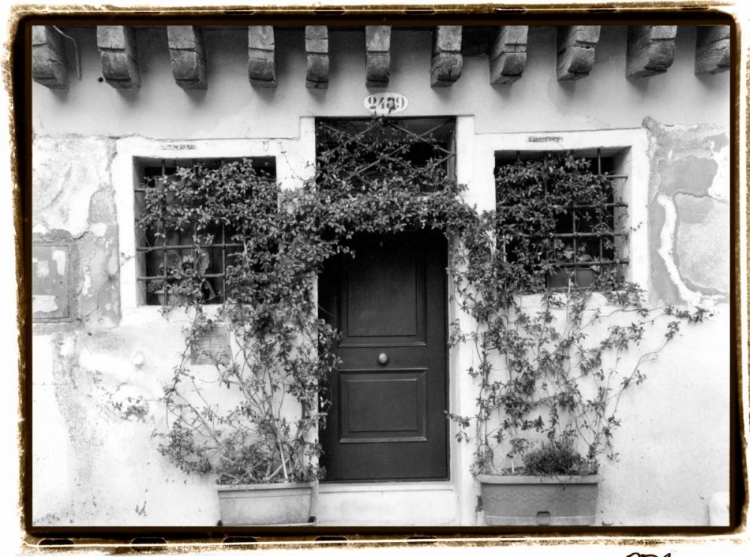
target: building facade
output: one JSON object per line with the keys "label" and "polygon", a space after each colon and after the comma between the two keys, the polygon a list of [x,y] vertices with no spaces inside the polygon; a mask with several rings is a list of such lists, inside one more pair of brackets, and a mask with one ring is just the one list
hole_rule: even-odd
{"label": "building facade", "polygon": [[[686,328],[660,354],[636,396],[624,395],[619,404],[624,423],[617,433],[618,462],[602,462],[597,526],[708,526],[708,501],[716,494],[730,491],[730,213],[730,106],[729,27],[672,26],[327,28],[323,27],[34,27],[32,35],[32,255],[33,367],[32,524],[40,526],[214,526],[219,518],[213,478],[184,474],[160,454],[152,434],[166,418],[160,398],[184,343],[182,331],[189,319],[178,311],[163,317],[143,278],[149,262],[139,253],[137,188],[150,169],[200,160],[250,157],[270,166],[282,188],[297,188],[313,175],[316,152],[316,123],[324,119],[370,119],[382,97],[395,108],[388,117],[408,118],[414,127],[447,117],[451,123],[445,142],[454,154],[456,180],[467,186],[466,201],[481,211],[496,207],[494,172],[499,159],[561,151],[603,157],[615,175],[624,176],[620,192],[629,206],[626,277],[644,286],[652,305],[707,306],[714,315],[699,328]],[[481,524],[470,446],[455,441],[455,425],[447,421],[441,427],[443,468],[396,481],[373,477],[321,483],[317,517],[319,525],[466,526]],[[465,371],[474,363],[470,345],[445,349],[444,411],[470,415],[477,385]],[[464,320],[448,284],[441,300],[445,321]]]}

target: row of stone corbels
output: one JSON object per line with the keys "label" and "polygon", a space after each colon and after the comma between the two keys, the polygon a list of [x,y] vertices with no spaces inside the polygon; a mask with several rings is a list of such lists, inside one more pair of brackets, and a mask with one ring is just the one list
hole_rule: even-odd
{"label": "row of stone corbels", "polygon": [[[640,26],[628,28],[626,64],[626,76],[632,79],[648,77],[666,72],[674,60],[677,26]],[[574,81],[588,76],[593,67],[601,26],[562,26],[557,28],[557,80],[562,81]],[[528,30],[527,26],[505,26],[497,29],[489,49],[490,69],[490,81],[493,85],[512,83],[521,77],[525,68]],[[730,31],[728,26],[706,26],[697,28],[695,74],[715,74],[729,69],[730,55]]]}
{"label": "row of stone corbels", "polygon": [[[674,60],[677,26],[629,26],[627,50],[627,77],[642,78],[666,72]],[[103,78],[114,87],[124,89],[139,88],[140,75],[133,28],[120,26],[99,26],[97,30],[97,44],[101,55]],[[176,83],[185,90],[207,88],[206,58],[200,28],[189,26],[167,26],[167,35],[173,73]],[[577,80],[587,76],[592,69],[601,26],[558,26],[557,45],[557,79],[561,81]],[[494,85],[509,84],[521,78],[526,64],[528,26],[502,26],[495,30],[489,46],[490,83]],[[66,88],[68,84],[67,64],[62,34],[56,27],[35,26],[32,30],[32,74],[34,80],[50,88]],[[431,68],[431,86],[436,87],[449,86],[460,78],[463,66],[462,26],[439,26],[434,29]],[[251,84],[256,87],[276,88],[276,74],[274,29],[270,26],[249,26],[248,31],[248,73]],[[729,69],[729,26],[698,27],[695,64],[695,74],[716,73]],[[387,87],[390,75],[390,42],[391,28],[387,26],[369,26],[365,28],[366,62],[367,87]],[[329,79],[329,59],[328,26],[306,26],[305,31],[305,46],[307,57],[306,85],[311,88],[327,88]]]}

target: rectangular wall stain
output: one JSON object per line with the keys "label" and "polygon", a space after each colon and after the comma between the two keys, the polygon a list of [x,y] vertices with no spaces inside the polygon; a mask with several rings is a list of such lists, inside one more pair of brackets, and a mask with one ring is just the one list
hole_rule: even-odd
{"label": "rectangular wall stain", "polygon": [[69,265],[69,249],[67,245],[34,245],[32,251],[32,302],[33,320],[38,321],[65,321],[70,320]]}

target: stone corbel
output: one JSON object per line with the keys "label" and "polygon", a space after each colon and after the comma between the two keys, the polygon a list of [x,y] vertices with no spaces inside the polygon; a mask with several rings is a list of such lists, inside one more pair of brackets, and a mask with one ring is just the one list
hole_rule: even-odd
{"label": "stone corbel", "polygon": [[433,33],[433,46],[431,68],[431,87],[448,87],[460,78],[463,65],[463,57],[461,53],[462,31],[462,26],[438,26]]}
{"label": "stone corbel", "polygon": [[275,53],[275,46],[274,31],[272,26],[248,26],[248,71],[250,83],[255,87],[275,89],[277,85],[276,78]]}
{"label": "stone corbel", "polygon": [[526,65],[527,49],[528,26],[502,26],[496,30],[489,49],[490,81],[491,85],[499,85],[510,84],[521,78]]}
{"label": "stone corbel", "polygon": [[634,79],[652,76],[666,72],[673,62],[675,53],[676,26],[641,26],[628,28],[626,73],[628,78]]}
{"label": "stone corbel", "polygon": [[32,26],[32,76],[33,80],[51,89],[64,89],[68,87],[68,72],[65,48],[61,34],[50,26]]}
{"label": "stone corbel", "polygon": [[367,26],[365,30],[366,46],[366,87],[387,87],[390,75],[390,48],[391,26]]}
{"label": "stone corbel", "polygon": [[320,89],[327,89],[329,80],[329,59],[328,28],[325,26],[305,26],[305,45],[307,56],[306,86],[309,88]]}
{"label": "stone corbel", "polygon": [[120,26],[98,26],[97,31],[97,45],[101,55],[103,76],[106,82],[116,89],[135,89],[140,87],[140,76],[139,65],[136,50],[135,34],[133,28]]}
{"label": "stone corbel", "polygon": [[588,76],[594,65],[596,47],[599,41],[601,26],[569,26],[557,28],[557,81],[568,81],[577,80]]}
{"label": "stone corbel", "polygon": [[697,27],[697,33],[695,67],[695,74],[715,74],[728,70],[730,66],[730,26],[710,26],[708,27]]}
{"label": "stone corbel", "polygon": [[201,29],[191,26],[167,26],[168,45],[173,74],[177,85],[186,90],[207,90],[207,69]]}

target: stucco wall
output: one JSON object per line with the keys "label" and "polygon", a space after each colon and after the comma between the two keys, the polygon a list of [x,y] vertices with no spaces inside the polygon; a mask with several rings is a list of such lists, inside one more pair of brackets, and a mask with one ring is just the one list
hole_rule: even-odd
{"label": "stucco wall", "polygon": [[650,165],[648,226],[650,262],[649,295],[654,306],[676,305],[680,307],[702,305],[715,314],[703,325],[682,325],[681,332],[648,367],[648,380],[621,399],[620,409],[625,418],[616,438],[620,461],[603,463],[599,510],[602,523],[617,525],[708,525],[708,501],[713,493],[729,491],[729,423],[730,363],[730,318],[728,305],[730,272],[728,136],[725,129],[710,126],[665,126],[649,118],[642,123],[648,132]]}
{"label": "stucco wall", "polygon": [[[320,115],[363,116],[365,94],[363,36],[357,33],[331,34],[331,81],[328,91],[306,89],[302,32],[284,32],[277,38],[279,87],[275,92],[254,90],[247,81],[245,33],[205,32],[209,72],[209,91],[185,93],[173,82],[164,30],[138,30],[143,85],[139,91],[120,92],[97,80],[101,67],[92,30],[71,30],[82,52],[83,81],[72,79],[68,92],[55,92],[33,84],[33,216],[34,242],[68,246],[71,319],[35,324],[33,367],[33,521],[41,525],[214,525],[219,511],[211,479],[181,474],[159,454],[152,433],[165,419],[158,398],[183,345],[181,330],[187,318],[177,311],[166,320],[144,307],[124,317],[121,304],[124,295],[132,299],[133,277],[119,238],[133,226],[124,188],[132,188],[132,175],[122,176],[125,145],[148,145],[152,139],[192,139],[293,138],[280,146],[279,157],[289,151],[301,173],[310,145],[294,147],[301,130],[300,118]],[[625,28],[604,28],[593,73],[582,81],[564,85],[555,80],[555,35],[551,28],[530,29],[528,63],[523,79],[509,87],[490,87],[486,55],[466,59],[462,78],[448,90],[429,87],[430,32],[394,31],[390,89],[410,98],[407,116],[434,114],[475,115],[469,135],[479,137],[494,133],[643,128],[648,136],[647,235],[646,277],[654,304],[708,303],[716,313],[708,324],[687,330],[661,354],[639,391],[621,401],[621,414],[627,417],[617,435],[620,463],[603,465],[599,523],[620,525],[707,524],[707,500],[713,492],[728,490],[729,309],[728,154],[728,74],[698,78],[693,74],[694,28],[679,29],[675,62],[667,74],[636,83],[625,79]],[[453,446],[453,477],[467,489],[460,492],[460,514],[467,525],[476,519],[467,455]],[[451,354],[451,404],[471,403],[471,382],[462,371],[470,360],[470,350]],[[495,199],[489,185],[469,173],[470,199],[482,207]],[[473,157],[471,150],[458,144],[458,156]]]}

